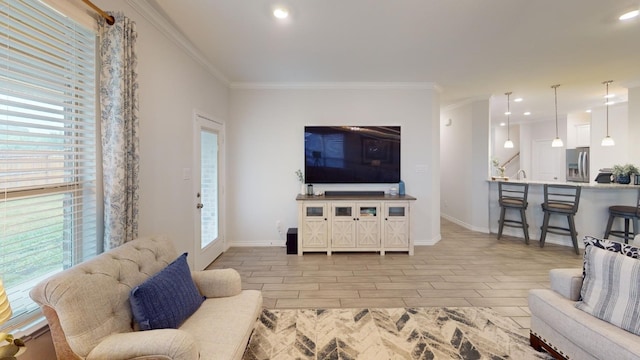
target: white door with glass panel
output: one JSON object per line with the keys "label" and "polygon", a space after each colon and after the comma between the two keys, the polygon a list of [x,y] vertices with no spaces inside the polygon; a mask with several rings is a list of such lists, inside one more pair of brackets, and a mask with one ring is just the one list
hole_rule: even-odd
{"label": "white door with glass panel", "polygon": [[194,260],[196,270],[201,270],[205,268],[219,256],[224,251],[224,243],[221,221],[223,198],[221,179],[223,179],[223,124],[208,116],[196,112],[194,116],[196,125],[195,138],[196,149],[195,154],[195,200],[196,221],[195,254]]}

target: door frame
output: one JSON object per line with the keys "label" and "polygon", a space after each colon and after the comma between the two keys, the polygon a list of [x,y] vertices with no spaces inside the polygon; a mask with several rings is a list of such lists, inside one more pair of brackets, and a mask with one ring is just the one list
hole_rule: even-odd
{"label": "door frame", "polygon": [[[202,270],[207,267],[210,263],[227,249],[225,231],[225,206],[226,202],[225,187],[225,173],[226,169],[225,158],[225,127],[224,122],[217,118],[194,108],[193,115],[193,132],[194,136],[193,141],[193,166],[194,170],[193,179],[193,187],[194,235],[193,245],[194,257],[194,266],[195,270]],[[218,136],[218,240],[201,250],[201,213],[197,206],[200,201],[196,194],[201,191],[200,136],[200,131],[202,127],[210,128],[217,132]]]}

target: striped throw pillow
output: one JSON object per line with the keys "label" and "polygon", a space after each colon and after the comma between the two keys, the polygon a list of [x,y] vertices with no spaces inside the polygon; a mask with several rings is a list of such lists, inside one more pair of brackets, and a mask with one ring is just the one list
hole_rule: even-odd
{"label": "striped throw pillow", "polygon": [[614,252],[605,250],[594,246],[589,246],[585,251],[585,276],[581,292],[582,300],[576,303],[576,307],[594,316],[635,334],[640,336],[640,260]]}
{"label": "striped throw pillow", "polygon": [[[637,246],[633,245],[626,244],[618,242],[605,239],[600,239],[590,236],[585,236],[583,240],[585,247],[585,255],[586,253],[586,249],[590,246],[596,247],[610,251],[619,253],[636,259],[640,258],[640,250]],[[583,278],[585,273],[583,264]],[[586,263],[586,256],[584,261]]]}

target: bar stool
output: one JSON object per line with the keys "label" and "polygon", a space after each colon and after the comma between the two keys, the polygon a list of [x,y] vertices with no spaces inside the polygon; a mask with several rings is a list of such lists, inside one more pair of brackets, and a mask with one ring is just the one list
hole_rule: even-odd
{"label": "bar stool", "polygon": [[[609,207],[609,217],[606,230],[604,236],[605,240],[612,236],[623,238],[627,245],[628,241],[633,239],[638,232],[638,221],[640,218],[640,189],[639,191],[636,206],[629,206],[617,205]],[[625,223],[624,230],[612,230],[613,222],[616,217],[623,218]],[[629,225],[630,219],[633,223],[633,232],[630,232]]]}
{"label": "bar stool", "polygon": [[[528,184],[514,183],[507,183],[499,182],[499,204],[501,208],[501,212],[499,222],[499,229],[497,239],[500,239],[502,235],[504,226],[522,228],[526,244],[529,245],[529,234],[525,211],[528,205],[527,199],[528,193]],[[505,214],[507,209],[511,209],[518,210],[520,214],[520,220],[505,219]]]}
{"label": "bar stool", "polygon": [[[544,247],[547,232],[562,235],[570,235],[572,240],[575,252],[579,255],[579,250],[577,240],[577,232],[575,226],[574,216],[577,212],[578,208],[581,190],[580,186],[544,184],[544,202],[542,205],[544,216],[540,241],[540,247]],[[568,223],[568,228],[557,226],[550,226],[549,223],[550,216],[554,214],[566,216]]]}

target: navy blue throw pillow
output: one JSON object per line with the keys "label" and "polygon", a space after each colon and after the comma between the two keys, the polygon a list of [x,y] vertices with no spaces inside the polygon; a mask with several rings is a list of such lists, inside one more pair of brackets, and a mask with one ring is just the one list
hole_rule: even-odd
{"label": "navy blue throw pillow", "polygon": [[198,309],[205,298],[200,294],[193,281],[187,261],[187,253],[184,253],[165,268],[132,290],[130,296],[130,301],[134,318],[142,330],[147,330],[169,328],[176,328]]}

